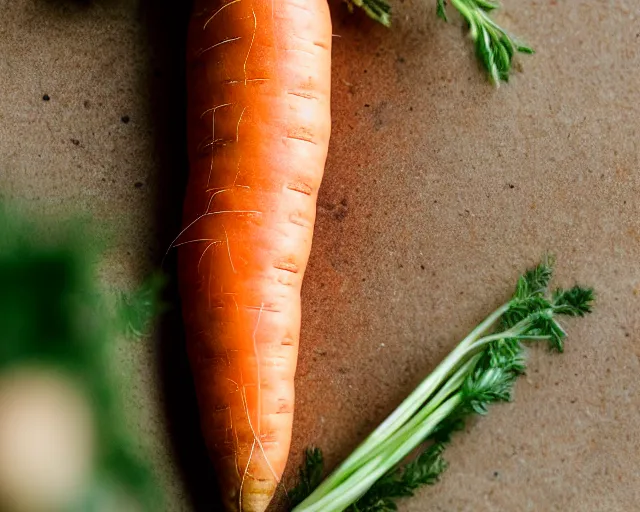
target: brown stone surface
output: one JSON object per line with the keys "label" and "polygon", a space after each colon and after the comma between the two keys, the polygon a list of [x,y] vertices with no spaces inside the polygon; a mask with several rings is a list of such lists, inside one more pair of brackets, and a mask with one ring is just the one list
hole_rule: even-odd
{"label": "brown stone surface", "polygon": [[[485,315],[507,298],[518,273],[549,249],[558,256],[558,283],[591,283],[598,291],[597,312],[586,320],[567,323],[570,336],[564,356],[550,356],[542,347],[531,351],[529,375],[518,383],[515,403],[497,407],[458,436],[447,454],[451,465],[442,482],[401,505],[405,511],[634,511],[640,499],[640,383],[640,199],[640,8],[635,0],[599,1],[509,0],[498,20],[535,47],[538,54],[520,59],[523,69],[508,86],[492,89],[479,71],[458,20],[447,26],[434,17],[432,2],[395,2],[397,20],[392,31],[375,26],[361,16],[345,16],[343,6],[335,4],[333,135],[325,179],[320,196],[315,242],[303,294],[304,317],[297,387],[297,411],[290,473],[296,468],[303,447],[312,442],[324,448],[330,466],[336,463]],[[0,0],[0,198],[29,202],[34,211],[83,211],[116,228],[115,241],[102,274],[110,287],[127,287],[158,262],[178,228],[181,193],[185,178],[182,61],[185,12],[176,12],[167,0],[97,0],[93,3],[37,0]],[[115,362],[131,384],[126,396],[132,424],[142,432],[141,446],[156,467],[168,496],[167,511],[215,510],[214,487],[195,424],[196,412],[183,349],[178,314],[168,314],[154,336],[139,344],[119,343]]]}

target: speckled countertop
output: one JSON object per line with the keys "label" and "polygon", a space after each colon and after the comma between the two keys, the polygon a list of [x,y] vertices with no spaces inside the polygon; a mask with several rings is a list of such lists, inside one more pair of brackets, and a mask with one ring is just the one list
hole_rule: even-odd
{"label": "speckled countertop", "polygon": [[[294,471],[303,447],[312,442],[323,446],[330,466],[344,456],[481,318],[508,297],[517,274],[547,250],[557,253],[559,283],[592,283],[598,291],[598,310],[586,320],[567,324],[570,335],[565,355],[552,357],[540,348],[531,351],[529,375],[518,383],[515,403],[498,407],[457,437],[447,456],[451,465],[441,483],[402,505],[405,511],[634,511],[640,501],[640,313],[640,8],[634,0],[508,0],[500,22],[537,48],[536,56],[521,58],[522,69],[505,88],[491,89],[478,69],[457,21],[447,26],[435,18],[432,2],[396,1],[396,24],[390,31],[334,6],[333,135],[324,184],[321,191],[315,241],[303,293],[304,310],[293,451],[289,471]],[[103,275],[111,287],[125,287],[157,264],[178,228],[185,175],[182,60],[185,12],[176,12],[168,0],[98,0],[76,4],[59,0],[0,0],[0,197],[25,201],[38,211],[82,210],[118,228]],[[168,314],[152,338],[118,347],[118,368],[132,383],[126,399],[131,421],[142,432],[141,449],[149,453],[168,495],[167,511],[216,511],[215,488],[197,430],[195,403],[180,333],[179,315]]]}

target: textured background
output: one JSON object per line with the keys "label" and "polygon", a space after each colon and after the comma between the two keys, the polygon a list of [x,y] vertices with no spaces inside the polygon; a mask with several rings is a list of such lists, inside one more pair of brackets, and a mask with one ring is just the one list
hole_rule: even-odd
{"label": "textured background", "polygon": [[[509,0],[497,19],[536,48],[537,55],[520,59],[523,69],[506,88],[492,89],[479,71],[458,19],[447,26],[435,18],[433,1],[398,0],[393,30],[380,27],[334,3],[333,136],[320,202],[315,242],[303,294],[304,312],[291,473],[296,468],[303,447],[312,442],[324,448],[330,466],[346,455],[478,321],[508,297],[518,273],[549,249],[558,255],[558,282],[594,284],[598,293],[597,313],[582,322],[570,322],[566,354],[552,357],[543,348],[531,350],[529,375],[518,383],[515,403],[498,407],[457,437],[446,455],[451,465],[442,482],[403,504],[404,511],[618,511],[635,509],[640,499],[640,379],[640,146],[640,7],[635,0]],[[181,196],[185,180],[182,61],[187,2],[160,0],[107,0],[78,3],[48,0],[0,0],[0,198],[27,201],[33,210],[49,212],[81,211],[118,228],[103,276],[111,287],[128,287],[158,263],[178,228]],[[141,449],[149,453],[168,495],[167,511],[215,510],[214,487],[197,429],[195,403],[182,345],[179,314],[167,314],[156,335],[140,343],[118,345],[116,367],[132,382],[126,396],[131,422],[141,430]]]}

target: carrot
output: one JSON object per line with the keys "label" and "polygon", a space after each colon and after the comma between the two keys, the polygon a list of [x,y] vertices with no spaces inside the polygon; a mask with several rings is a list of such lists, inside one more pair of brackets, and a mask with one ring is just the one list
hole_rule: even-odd
{"label": "carrot", "polygon": [[174,242],[179,252],[179,276],[188,349],[199,402],[203,434],[218,475],[224,505],[228,511],[263,512],[269,504],[284,471],[290,445],[294,403],[294,383],[301,319],[300,290],[310,252],[315,219],[317,195],[324,171],[330,133],[330,83],[331,23],[327,0],[196,0],[188,34],[188,146],[190,173],[184,207],[184,229]]}

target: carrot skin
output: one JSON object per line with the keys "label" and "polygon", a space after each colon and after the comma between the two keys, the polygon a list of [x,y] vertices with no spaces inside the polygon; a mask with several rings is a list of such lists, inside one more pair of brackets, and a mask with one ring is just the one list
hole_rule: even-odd
{"label": "carrot skin", "polygon": [[189,30],[188,53],[188,143],[190,174],[184,205],[184,228],[173,244],[179,249],[179,275],[188,350],[199,400],[204,438],[217,471],[226,509],[230,512],[262,512],[267,508],[284,471],[290,445],[294,403],[294,381],[300,330],[300,291],[311,247],[318,189],[322,181],[330,134],[330,77],[331,25],[327,0],[228,0],[224,2],[202,0],[196,3]]}

